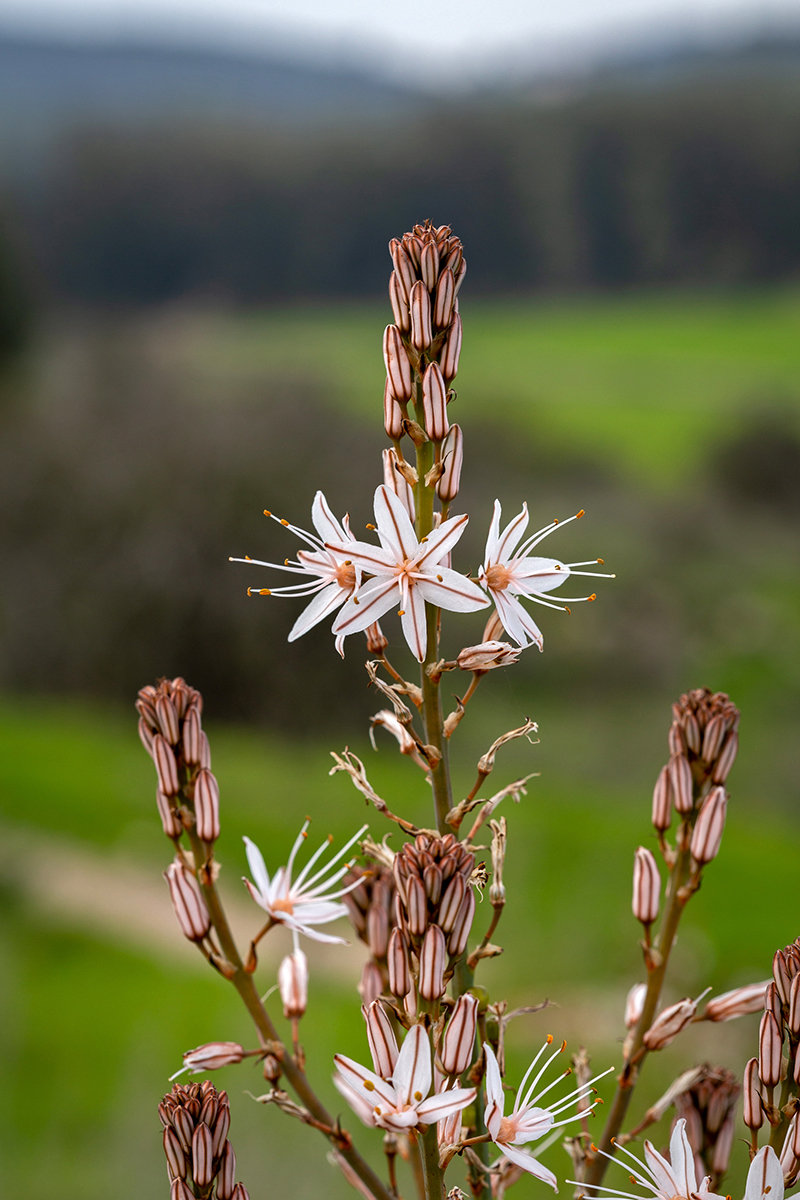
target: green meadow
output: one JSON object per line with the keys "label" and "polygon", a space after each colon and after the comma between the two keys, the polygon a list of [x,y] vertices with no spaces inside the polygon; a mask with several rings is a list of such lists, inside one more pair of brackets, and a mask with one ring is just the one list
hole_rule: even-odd
{"label": "green meadow", "polygon": [[[800,859],[797,729],[799,690],[797,515],[755,505],[740,513],[707,484],[716,446],[746,434],[755,412],[777,410],[790,430],[800,414],[800,291],[650,294],[575,299],[464,302],[465,346],[457,400],[462,425],[497,423],[532,462],[551,457],[556,475],[529,481],[541,500],[565,495],[559,465],[594,464],[602,479],[592,534],[620,578],[569,620],[545,613],[546,652],[524,668],[488,678],[453,741],[455,793],[467,794],[478,758],[495,736],[531,717],[539,723],[538,738],[501,751],[487,790],[536,771],[518,808],[509,803],[508,905],[496,937],[505,954],[482,965],[482,983],[513,1006],[549,999],[554,1007],[511,1025],[512,1082],[547,1032],[587,1046],[598,1069],[618,1063],[623,997],[643,970],[629,901],[634,848],[655,843],[649,820],[652,785],[665,757],[671,702],[681,690],[704,683],[729,692],[742,709],[740,758],[730,778],[731,804],[722,850],[690,906],[675,954],[669,999],[765,978],[774,949],[800,934],[795,895]],[[156,1107],[185,1050],[210,1039],[254,1041],[234,992],[188,953],[173,924],[161,873],[170,856],[155,810],[153,769],[137,739],[132,705],[29,695],[0,703],[0,822],[2,841],[0,1035],[3,1176],[6,1195],[30,1200],[97,1200],[168,1195]],[[296,307],[254,315],[172,314],[151,336],[200,402],[219,403],[245,383],[303,380],[334,406],[380,420],[382,306]],[[341,776],[328,777],[336,737],[295,735],[216,721],[210,695],[208,733],[222,797],[221,880],[232,905],[245,909],[243,834],[255,838],[272,868],[281,864],[306,814],[316,835],[346,839],[363,820],[377,838],[390,830]],[[316,1134],[250,1098],[266,1090],[257,1070],[247,1063],[218,1073],[233,1102],[232,1141],[252,1199],[350,1195]],[[343,1108],[329,1080],[332,1054],[367,1054],[357,1015],[358,952],[319,953],[311,946],[311,1003],[302,1028],[311,1074],[334,1112]],[[706,1058],[739,1071],[755,1050],[756,1018],[717,1027],[698,1026],[649,1063],[634,1111],[639,1114],[683,1067]],[[425,824],[430,801],[421,773],[382,740],[374,753],[362,727],[346,736],[390,806]],[[737,1193],[746,1156],[739,1147],[726,1189]],[[563,1151],[553,1146],[546,1159],[563,1177],[569,1170]],[[258,976],[265,993],[275,982],[271,958]],[[542,1185],[526,1179],[518,1195],[542,1194]]]}

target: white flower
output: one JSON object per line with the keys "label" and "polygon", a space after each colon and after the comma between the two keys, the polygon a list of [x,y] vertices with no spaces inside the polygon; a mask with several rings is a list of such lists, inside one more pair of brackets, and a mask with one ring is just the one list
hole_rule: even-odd
{"label": "white flower", "polygon": [[[535,644],[541,649],[544,641],[541,632],[518,598],[523,597],[552,608],[568,608],[566,603],[557,604],[541,598],[565,582],[571,574],[613,578],[614,576],[574,569],[603,562],[599,559],[580,563],[567,564],[555,559],[534,556],[530,554],[540,542],[557,528],[582,516],[583,511],[561,522],[556,520],[519,544],[529,522],[527,504],[523,504],[522,510],[500,533],[501,504],[496,499],[485,551],[485,558],[479,574],[480,581],[494,600],[498,615],[508,635],[521,647]],[[570,603],[595,599],[593,595],[570,599]]]}
{"label": "white flower", "polygon": [[746,1182],[744,1200],[784,1200],[784,1181],[782,1168],[778,1156],[770,1146],[765,1146],[755,1156],[750,1166]]}
{"label": "white flower", "polygon": [[[272,518],[311,546],[311,551],[299,550],[296,560],[286,559],[282,565],[249,558],[230,558],[233,561],[265,566],[306,577],[303,582],[278,588],[248,588],[248,594],[273,595],[292,597],[315,596],[298,618],[287,637],[290,642],[296,640],[337,609],[351,596],[360,580],[347,552],[347,546],[356,542],[349,526],[349,520],[346,515],[341,523],[336,520],[322,492],[317,491],[312,507],[312,521],[319,537],[308,533],[269,513]],[[343,638],[337,638],[336,649],[342,654]],[[333,550],[327,543],[336,543],[341,549]]]}
{"label": "white flower", "polygon": [[283,924],[295,934],[301,933],[318,942],[347,944],[343,938],[321,933],[311,928],[347,916],[347,906],[335,901],[359,885],[360,880],[340,890],[324,894],[347,873],[353,864],[347,862],[331,874],[332,869],[369,827],[365,824],[326,865],[309,877],[311,871],[331,841],[327,838],[314,854],[293,882],[292,874],[295,858],[299,849],[306,839],[309,821],[306,821],[292,849],[287,865],[278,869],[271,881],[261,851],[249,838],[245,837],[247,857],[254,883],[245,878],[244,882],[256,903],[266,911],[274,922]]}
{"label": "white flower", "polygon": [[333,633],[341,637],[363,630],[399,603],[403,632],[410,648],[420,662],[424,661],[427,637],[425,603],[452,611],[471,612],[487,606],[488,602],[479,587],[441,562],[461,537],[468,520],[466,515],[449,518],[419,542],[403,503],[383,484],[375,491],[374,510],[380,547],[361,542],[344,543],[341,539],[326,546],[331,552],[345,555],[357,571],[373,576],[348,599],[334,622]]}
{"label": "white flower", "polygon": [[[682,1118],[675,1123],[670,1142],[670,1162],[657,1152],[650,1141],[644,1141],[644,1163],[631,1152],[622,1147],[616,1147],[627,1159],[618,1163],[629,1172],[631,1180],[649,1191],[656,1200],[723,1200],[709,1189],[710,1177],[705,1177],[698,1188],[694,1154],[685,1131],[686,1121]],[[643,1200],[634,1194],[596,1185],[580,1185],[605,1194],[614,1200]],[[761,1200],[762,1192],[757,1190],[751,1192],[751,1176],[758,1160],[762,1158],[763,1150],[753,1162],[748,1177],[746,1200]],[[780,1185],[780,1194],[775,1196],[770,1193],[770,1200],[783,1200],[783,1180],[778,1161],[775,1157]],[[615,1162],[613,1155],[604,1155]]]}
{"label": "white flower", "polygon": [[530,1065],[520,1085],[512,1112],[507,1118],[504,1114],[504,1092],[498,1063],[491,1046],[485,1044],[486,1066],[486,1099],[485,1123],[488,1133],[507,1159],[558,1190],[556,1175],[520,1146],[542,1138],[554,1128],[578,1119],[593,1108],[596,1100],[581,1112],[559,1121],[555,1117],[575,1106],[577,1100],[587,1095],[598,1076],[546,1107],[537,1106],[537,1101],[560,1082],[566,1075],[561,1075],[535,1095],[535,1090],[547,1067],[565,1048],[565,1042],[547,1059],[525,1092],[526,1085],[532,1071],[552,1041],[550,1036]]}
{"label": "white flower", "polygon": [[336,1055],[334,1060],[337,1068],[336,1086],[362,1119],[393,1132],[403,1132],[419,1126],[428,1126],[448,1118],[465,1108],[475,1100],[476,1088],[455,1088],[428,1096],[432,1085],[432,1058],[429,1037],[421,1025],[415,1025],[405,1037],[390,1082],[343,1055]]}

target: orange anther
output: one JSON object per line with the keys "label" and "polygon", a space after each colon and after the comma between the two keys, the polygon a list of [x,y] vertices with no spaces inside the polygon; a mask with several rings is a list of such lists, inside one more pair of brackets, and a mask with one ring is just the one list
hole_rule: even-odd
{"label": "orange anther", "polygon": [[288,527],[289,523],[286,519],[280,519],[280,522],[283,526]]}
{"label": "orange anther", "polygon": [[585,516],[585,510],[581,509],[576,515],[576,518],[581,518],[584,514]]}
{"label": "orange anther", "polygon": [[554,1039],[552,1034],[548,1034],[546,1038],[546,1044],[551,1045]]}

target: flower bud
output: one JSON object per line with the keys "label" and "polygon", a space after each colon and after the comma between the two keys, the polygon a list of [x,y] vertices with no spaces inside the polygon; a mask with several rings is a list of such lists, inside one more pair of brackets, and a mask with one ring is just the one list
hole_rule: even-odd
{"label": "flower bud", "polygon": [[445,339],[439,359],[440,367],[445,381],[449,384],[455,377],[458,371],[462,340],[462,324],[460,314],[456,312]]}
{"label": "flower bud", "polygon": [[230,1109],[226,1094],[221,1092],[219,1110],[212,1131],[213,1138],[212,1149],[214,1157],[218,1158],[224,1146],[230,1126]]}
{"label": "flower bud", "polygon": [[788,968],[786,956],[784,951],[778,949],[773,958],[773,977],[782,1002],[788,1004],[791,984],[791,979]]}
{"label": "flower bud", "polygon": [[764,1005],[764,994],[769,980],[731,990],[716,997],[707,1003],[703,1016],[704,1019],[716,1022],[724,1022],[744,1015],[761,1011]]}
{"label": "flower bud", "polygon": [[795,1038],[800,1034],[800,973],[792,979],[789,997],[788,1026],[791,1033]]}
{"label": "flower bud", "polygon": [[397,441],[403,436],[403,413],[391,389],[388,377],[385,384],[384,399],[384,423],[387,436],[392,440]]}
{"label": "flower bud", "polygon": [[758,1062],[757,1058],[751,1058],[746,1065],[743,1075],[743,1122],[752,1131],[758,1131],[763,1123],[764,1115],[759,1082],[758,1067]]}
{"label": "flower bud", "polygon": [[163,1147],[167,1161],[168,1171],[171,1179],[185,1179],[187,1172],[186,1158],[175,1133],[171,1128],[165,1128],[163,1134]]}
{"label": "flower bud", "polygon": [[442,447],[442,461],[444,469],[437,485],[437,492],[441,500],[446,503],[451,502],[458,494],[463,463],[463,438],[461,429],[458,424],[453,424],[450,428]]}
{"label": "flower bud", "polygon": [[644,983],[637,983],[632,986],[627,995],[625,1009],[625,1025],[628,1030],[632,1029],[637,1025],[642,1013],[647,992],[647,985]]}
{"label": "flower bud", "polygon": [[247,1189],[243,1183],[239,1182],[234,1189],[230,1200],[250,1200],[249,1193]]}
{"label": "flower bud", "polygon": [[420,273],[425,286],[430,292],[435,288],[439,269],[439,253],[436,244],[432,241],[425,244],[420,255]]}
{"label": "flower bud", "polygon": [[195,781],[194,802],[197,835],[203,842],[214,842],[219,836],[220,832],[219,809],[219,793],[218,784],[214,775],[207,769],[201,768]]}
{"label": "flower bud", "polygon": [[174,753],[171,747],[162,735],[156,734],[153,739],[153,756],[159,780],[160,789],[167,796],[177,795],[180,789],[178,780],[177,765]]}
{"label": "flower bud", "polygon": [[365,632],[368,654],[382,656],[388,645],[388,640],[383,633],[379,623],[375,622],[367,627]]}
{"label": "flower bud", "polygon": [[153,750],[153,735],[152,730],[148,723],[140,716],[138,723],[138,730],[140,739],[146,751],[152,758]]}
{"label": "flower bud", "polygon": [[399,331],[395,325],[388,325],[384,331],[383,353],[390,388],[396,400],[400,403],[406,403],[411,399],[412,393],[411,370],[406,350]]}
{"label": "flower bud", "polygon": [[644,1035],[643,1041],[648,1050],[661,1050],[671,1043],[675,1038],[693,1019],[696,1013],[698,1000],[685,999],[664,1009],[655,1019],[649,1030]]}
{"label": "flower bud", "polygon": [[714,783],[721,784],[725,782],[737,756],[739,740],[737,731],[733,730],[728,735],[717,760],[712,776]]}
{"label": "flower bud", "polygon": [[211,770],[211,764],[210,745],[207,736],[203,730],[200,735],[200,755],[199,762],[202,767]]}
{"label": "flower bud", "polygon": [[793,1129],[791,1130],[792,1142],[792,1149],[796,1159],[800,1159],[800,1122],[797,1117],[797,1113],[796,1112],[793,1121]]}
{"label": "flower bud", "polygon": [[394,268],[394,276],[396,280],[396,284],[407,305],[416,279],[416,273],[414,264],[407,250],[402,244],[398,243],[392,253]]}
{"label": "flower bud", "polygon": [[297,1019],[304,1015],[307,1005],[308,969],[307,958],[302,950],[298,949],[282,960],[278,970],[278,980],[284,1015],[288,1019]]}
{"label": "flower bud", "polygon": [[447,394],[445,384],[439,366],[435,363],[431,363],[426,369],[422,380],[423,394],[423,407],[426,431],[429,437],[435,441],[443,441],[449,430],[449,425],[447,417]]}
{"label": "flower bud", "polygon": [[195,705],[190,705],[183,722],[181,742],[184,760],[190,765],[200,764],[201,752],[201,737],[202,731],[199,711]]}
{"label": "flower bud", "polygon": [[453,273],[448,267],[440,275],[436,289],[433,311],[433,325],[438,330],[446,329],[450,324],[452,317],[455,298],[455,283]]}
{"label": "flower bud", "polygon": [[175,1179],[172,1183],[170,1190],[170,1200],[194,1200],[194,1193],[182,1179]]}
{"label": "flower bud", "polygon": [[427,897],[432,906],[438,905],[442,893],[443,881],[442,869],[435,863],[425,867],[423,875],[423,881]]}
{"label": "flower bud", "polygon": [[438,999],[445,993],[444,972],[447,960],[447,952],[444,934],[436,924],[428,925],[420,952],[419,975],[419,993],[425,999],[431,1001]]}
{"label": "flower bud", "polygon": [[392,272],[389,283],[389,295],[395,323],[404,334],[410,330],[410,317],[407,296],[404,292],[403,287],[396,273]]}
{"label": "flower bud", "polygon": [[687,749],[691,750],[696,756],[700,751],[702,739],[696,716],[691,711],[684,714],[682,722],[682,728]]}
{"label": "flower bud", "polygon": [[764,1011],[770,1011],[774,1017],[781,1035],[781,1040],[783,1037],[783,1029],[784,1025],[782,1004],[776,983],[773,981],[766,986],[764,997]]}
{"label": "flower bud", "polygon": [[[410,295],[410,316],[411,326],[410,337],[411,343],[417,351],[421,353],[427,349],[432,341],[431,310],[430,295],[424,283],[420,280],[413,285]],[[401,398],[398,392],[394,389],[397,396]]]}
{"label": "flower bud", "polygon": [[727,730],[727,721],[720,713],[711,717],[706,726],[703,739],[701,757],[708,763],[712,763],[717,757],[721,748],[723,739]]}
{"label": "flower bud", "polygon": [[386,1080],[391,1080],[399,1053],[397,1042],[389,1017],[380,1001],[375,1001],[363,1010],[366,1023],[368,1041],[376,1073]]}
{"label": "flower bud", "polygon": [[633,880],[633,892],[632,903],[633,915],[647,927],[658,918],[660,901],[661,881],[656,862],[651,850],[639,846],[635,853]]}
{"label": "flower bud", "polygon": [[397,457],[394,449],[383,450],[384,483],[400,500],[413,523],[415,516],[415,506],[413,490],[401,473],[396,469]]}
{"label": "flower bud", "polygon": [[668,829],[671,823],[672,790],[669,766],[664,766],[659,775],[653,792],[652,811],[652,824],[658,832],[663,833]]}
{"label": "flower bud", "polygon": [[458,269],[454,274],[455,280],[455,292],[457,296],[463,282],[466,273],[467,267],[466,261],[463,258]]}
{"label": "flower bud", "polygon": [[383,981],[380,970],[376,963],[371,960],[364,965],[358,990],[363,1004],[367,1006],[379,997],[383,990]]}
{"label": "flower bud", "polygon": [[474,915],[476,903],[473,888],[467,884],[466,891],[460,906],[448,940],[448,948],[450,955],[454,958],[460,957],[466,949]]}
{"label": "flower bud", "polygon": [[758,1068],[759,1076],[765,1087],[771,1088],[776,1086],[780,1082],[781,1066],[782,1040],[780,1028],[772,1012],[765,1011],[760,1023],[759,1034],[759,1045]]}
{"label": "flower bud", "polygon": [[411,979],[409,959],[408,942],[406,935],[401,929],[395,928],[391,932],[387,954],[387,960],[389,980],[389,988],[392,994],[400,999],[406,996],[411,989]]}
{"label": "flower bud", "polygon": [[205,901],[196,879],[180,862],[172,862],[163,875],[167,882],[176,916],[182,932],[188,940],[201,942],[210,931],[211,923]]}
{"label": "flower bud", "polygon": [[192,1142],[193,1179],[195,1184],[202,1188],[207,1187],[214,1180],[213,1159],[213,1147],[211,1131],[205,1123],[201,1122],[196,1127]]}
{"label": "flower bud", "polygon": [[672,722],[668,736],[668,742],[670,754],[685,754],[687,749],[686,745],[685,738],[681,724],[676,720]]}
{"label": "flower bud", "polygon": [[226,1141],[220,1161],[216,1192],[217,1200],[230,1200],[234,1193],[236,1166],[236,1157],[231,1143]]}
{"label": "flower bud", "polygon": [[464,648],[458,655],[456,661],[462,670],[477,672],[483,672],[513,664],[518,661],[521,651],[505,642],[495,640]]}
{"label": "flower bud", "polygon": [[690,812],[693,806],[693,790],[691,769],[688,761],[683,754],[672,754],[669,765],[671,787],[675,809],[682,814]]}
{"label": "flower bud", "polygon": [[438,923],[441,929],[447,933],[451,932],[455,924],[464,896],[467,885],[461,874],[456,874],[449,883],[440,904],[438,916]]}
{"label": "flower bud", "polygon": [[366,930],[366,939],[373,957],[380,960],[385,957],[387,951],[389,935],[389,894],[387,885],[379,880],[374,887],[367,915]]}
{"label": "flower bud", "polygon": [[466,992],[457,1001],[443,1039],[440,1058],[445,1071],[449,1074],[460,1075],[465,1071],[471,1062],[475,1041],[479,1003],[476,997]]}
{"label": "flower bud", "polygon": [[701,865],[713,861],[719,850],[725,823],[728,798],[723,787],[717,786],[708,794],[703,802],[694,827],[691,840],[691,853],[696,862]]}
{"label": "flower bud", "polygon": [[179,740],[179,730],[178,715],[170,697],[165,695],[159,695],[155,702],[155,709],[159,728],[166,739],[172,746],[176,746]]}
{"label": "flower bud", "polygon": [[244,1052],[242,1045],[231,1042],[212,1042],[201,1046],[184,1054],[183,1059],[184,1066],[195,1073],[237,1064],[243,1060]]}
{"label": "flower bud", "polygon": [[711,1165],[714,1172],[720,1176],[725,1174],[728,1170],[735,1132],[735,1113],[732,1108],[725,1119],[717,1137],[714,1147]]}
{"label": "flower bud", "polygon": [[406,888],[408,899],[407,905],[409,930],[413,936],[421,936],[426,930],[428,921],[427,898],[423,883],[417,875],[413,875],[407,880]]}
{"label": "flower bud", "polygon": [[171,806],[169,798],[164,795],[158,787],[156,797],[158,810],[162,821],[162,825],[165,835],[172,839],[179,838],[183,831],[183,825],[174,809]]}
{"label": "flower bud", "polygon": [[797,1127],[797,1114],[795,1113],[790,1122],[779,1157],[780,1164],[785,1183],[790,1186],[797,1172],[797,1156],[795,1152],[795,1147]]}

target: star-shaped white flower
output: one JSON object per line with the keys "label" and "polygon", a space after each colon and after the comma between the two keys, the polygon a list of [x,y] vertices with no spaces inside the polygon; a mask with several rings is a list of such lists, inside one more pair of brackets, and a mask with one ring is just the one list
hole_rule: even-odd
{"label": "star-shaped white flower", "polygon": [[[540,542],[557,528],[582,516],[583,511],[563,521],[555,521],[529,537],[520,545],[529,521],[527,506],[500,532],[501,506],[497,499],[486,545],[484,562],[479,573],[480,581],[494,600],[499,618],[508,635],[522,648],[536,643],[541,651],[543,641],[541,631],[519,600],[520,596],[552,608],[567,608],[566,601],[559,604],[543,599],[545,594],[560,586],[573,574],[612,578],[612,575],[575,569],[601,563],[601,559],[569,564],[554,559],[535,556],[531,553]],[[569,603],[593,600],[595,595],[571,598]]]}
{"label": "star-shaped white flower", "polygon": [[311,927],[324,924],[348,915],[346,905],[335,902],[359,885],[360,880],[342,889],[329,891],[352,867],[353,862],[347,862],[331,874],[332,870],[369,826],[365,825],[327,863],[314,874],[310,873],[330,843],[330,839],[326,839],[309,860],[296,879],[292,879],[293,866],[298,851],[306,839],[309,821],[306,821],[292,849],[287,865],[278,869],[271,881],[261,851],[248,837],[244,838],[248,862],[254,882],[245,878],[244,881],[252,897],[260,907],[266,911],[275,923],[283,924],[295,934],[303,934],[316,941],[339,944],[347,944],[344,938],[322,933]]}
{"label": "star-shaped white flower", "polygon": [[504,1114],[504,1094],[499,1066],[491,1046],[485,1043],[486,1067],[486,1099],[485,1122],[488,1133],[507,1159],[558,1190],[556,1176],[527,1151],[521,1148],[524,1144],[541,1139],[554,1128],[578,1119],[595,1106],[595,1100],[580,1114],[575,1113],[561,1121],[555,1119],[576,1105],[577,1100],[589,1094],[595,1081],[610,1072],[605,1072],[544,1108],[537,1102],[570,1072],[560,1075],[537,1094],[535,1090],[548,1066],[565,1049],[565,1042],[547,1059],[525,1091],[526,1085],[534,1068],[552,1041],[550,1036],[530,1065],[520,1085],[512,1112],[507,1118]]}
{"label": "star-shaped white flower", "polygon": [[[390,1081],[343,1055],[336,1055],[334,1059],[338,1073],[336,1085],[363,1121],[367,1115],[376,1126],[395,1132],[404,1132],[419,1126],[428,1126],[446,1119],[465,1108],[475,1100],[476,1088],[455,1088],[429,1096],[433,1080],[431,1047],[428,1036],[422,1026],[416,1025],[406,1034]],[[367,1114],[364,1099],[371,1105],[371,1113]]]}
{"label": "star-shaped white flower", "polygon": [[333,553],[344,554],[356,570],[372,577],[346,601],[333,625],[333,633],[340,637],[363,630],[399,603],[404,636],[410,648],[420,662],[424,660],[427,641],[425,603],[452,611],[471,612],[486,607],[488,602],[478,585],[441,563],[462,535],[468,520],[466,515],[449,518],[419,542],[404,506],[393,492],[382,484],[375,492],[374,509],[380,547],[361,542],[332,542],[326,546]]}
{"label": "star-shaped white flower", "polygon": [[[360,581],[357,570],[350,559],[348,549],[356,540],[350,530],[348,516],[341,523],[335,518],[322,492],[317,491],[312,507],[312,521],[318,536],[307,532],[268,512],[271,517],[311,546],[311,551],[299,550],[296,560],[286,559],[283,564],[267,562],[250,558],[231,558],[232,561],[264,566],[304,576],[304,582],[277,588],[248,588],[248,594],[295,597],[315,596],[297,619],[288,636],[290,642],[296,640],[337,609],[352,595]],[[336,647],[341,655],[344,637],[337,638]],[[341,549],[330,548],[334,544]]]}
{"label": "star-shaped white flower", "polygon": [[[625,1161],[617,1160],[611,1155],[604,1155],[612,1161],[616,1161],[629,1172],[631,1179],[647,1190],[657,1200],[723,1200],[709,1189],[710,1177],[705,1177],[698,1186],[695,1165],[695,1156],[685,1131],[686,1121],[680,1118],[676,1123],[671,1136],[669,1161],[656,1150],[650,1141],[644,1141],[644,1162],[624,1147],[616,1147],[625,1157]],[[643,1200],[634,1194],[596,1185],[581,1185],[615,1200]],[[755,1187],[754,1169],[763,1152],[754,1159],[748,1177],[746,1200],[762,1200],[762,1192]],[[780,1180],[780,1195],[769,1194],[771,1200],[783,1200],[783,1178],[778,1160],[772,1151],[777,1167],[777,1176]],[[751,1176],[755,1190],[751,1190]]]}

